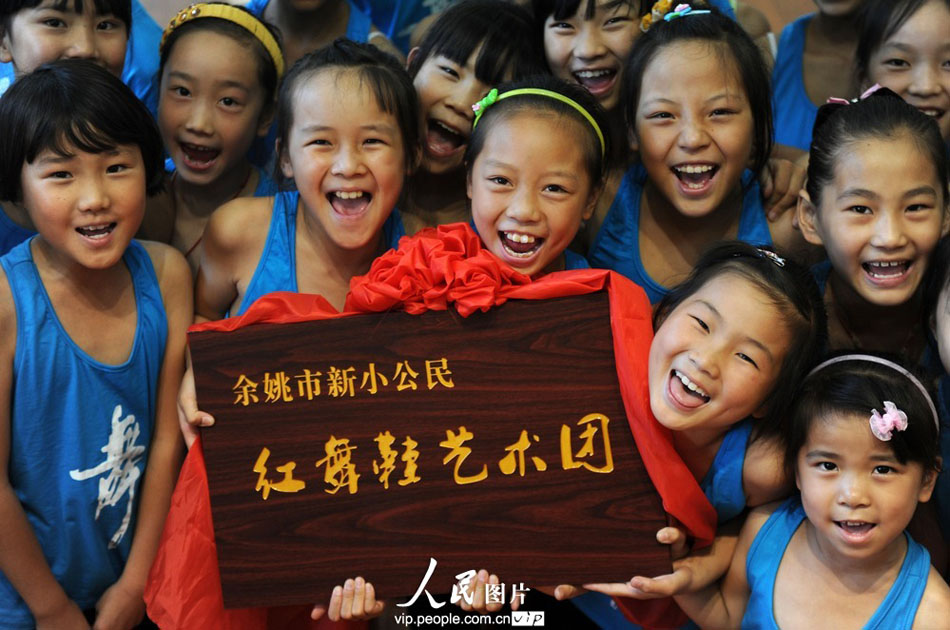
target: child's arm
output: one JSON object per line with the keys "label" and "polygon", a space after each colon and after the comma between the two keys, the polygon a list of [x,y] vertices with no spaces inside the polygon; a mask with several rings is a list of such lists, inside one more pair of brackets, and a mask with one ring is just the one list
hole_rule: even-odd
{"label": "child's arm", "polygon": [[950,589],[937,570],[931,565],[925,590],[920,602],[913,624],[913,628],[937,628],[946,627],[950,618]]}
{"label": "child's arm", "polygon": [[747,506],[751,508],[766,504],[789,496],[795,488],[785,469],[783,448],[778,438],[768,437],[761,437],[750,442],[747,447],[743,464],[742,481]]}
{"label": "child's arm", "polygon": [[168,323],[168,334],[157,390],[155,425],[150,443],[148,459],[142,483],[135,530],[128,560],[120,577],[102,596],[97,604],[96,628],[127,628],[138,624],[144,613],[143,595],[147,576],[156,552],[182,457],[182,441],[179,433],[176,407],[178,388],[184,369],[185,333],[191,321],[192,305],[190,288],[191,272],[183,256],[172,247],[156,243],[144,242],[157,275]]}
{"label": "child's arm", "polygon": [[67,595],[53,575],[33,530],[11,485],[8,474],[11,428],[11,396],[13,381],[13,362],[16,338],[16,318],[12,295],[4,272],[0,268],[0,533],[0,570],[21,596],[35,617],[37,628],[89,628],[80,609]]}
{"label": "child's arm", "polygon": [[194,294],[194,323],[222,319],[243,294],[243,289],[252,277],[264,248],[269,226],[273,198],[238,198],[218,208],[211,216],[205,228],[200,247],[201,253]]}
{"label": "child's arm", "polygon": [[336,585],[332,591],[330,601],[326,606],[316,604],[311,613],[311,619],[318,620],[325,615],[335,622],[341,620],[366,620],[374,618],[382,614],[385,605],[383,601],[376,599],[374,586],[360,577],[353,579],[347,579],[342,586]]}
{"label": "child's arm", "polygon": [[749,549],[759,530],[779,504],[772,504],[751,510],[740,533],[730,566],[723,580],[699,591],[677,595],[673,598],[688,616],[701,627],[722,628],[739,628],[747,605],[750,591],[746,574],[746,560]]}

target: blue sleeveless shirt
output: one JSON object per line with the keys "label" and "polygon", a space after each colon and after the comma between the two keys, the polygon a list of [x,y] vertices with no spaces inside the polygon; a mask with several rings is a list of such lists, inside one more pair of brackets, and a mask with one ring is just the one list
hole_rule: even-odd
{"label": "blue sleeveless shirt", "polygon": [[773,115],[775,131],[775,139],[777,143],[809,151],[813,128],[818,108],[809,98],[805,89],[803,69],[803,58],[807,26],[814,14],[809,14],[802,17],[784,27],[781,35],[772,75],[773,105]]}
{"label": "blue sleeveless shirt", "polygon": [[[123,256],[134,286],[137,323],[130,357],[118,365],[103,364],[86,354],[69,336],[59,320],[35,266],[30,247],[32,239],[21,243],[0,260],[13,293],[17,324],[11,411],[9,479],[55,578],[81,609],[93,608],[105,590],[118,579],[127,560],[136,523],[136,511],[154,423],[157,390],[167,337],[167,320],[156,274],[146,250],[133,240]],[[6,578],[0,574],[0,628],[32,628],[35,623],[25,603]]]}
{"label": "blue sleeveless shirt", "polygon": [[4,255],[14,247],[35,234],[35,231],[26,229],[15,223],[3,210],[2,206],[0,206],[0,256]]}
{"label": "blue sleeveless shirt", "polygon": [[[773,513],[759,531],[748,552],[746,563],[747,578],[750,589],[750,596],[741,625],[745,629],[779,629],[774,617],[775,578],[786,549],[792,537],[806,517],[799,496],[790,498]],[[882,602],[871,618],[863,627],[868,630],[893,630],[901,628],[911,628],[926,585],[930,569],[929,553],[905,532],[907,551],[897,578]]]}
{"label": "blue sleeveless shirt", "polygon": [[727,432],[710,468],[700,483],[701,488],[717,512],[718,522],[723,523],[741,514],[747,504],[742,482],[743,465],[752,427],[752,420],[748,418],[735,425]]}
{"label": "blue sleeveless shirt", "polygon": [[[645,290],[652,305],[656,303],[670,290],[649,276],[643,266],[639,244],[640,201],[647,176],[646,169],[638,163],[627,171],[615,196],[587,257],[592,267],[611,269],[629,278]],[[753,173],[746,171],[741,179],[744,192],[737,239],[756,245],[771,245],[772,241],[765,212],[762,204],[761,191]]]}
{"label": "blue sleeveless shirt", "polygon": [[[296,222],[299,193],[295,191],[284,191],[275,195],[272,216],[267,239],[258,264],[235,316],[242,315],[258,298],[269,293],[280,291],[298,292],[295,252],[296,236]],[[383,225],[383,238],[390,248],[396,248],[400,238],[406,234],[398,209],[394,209]]]}

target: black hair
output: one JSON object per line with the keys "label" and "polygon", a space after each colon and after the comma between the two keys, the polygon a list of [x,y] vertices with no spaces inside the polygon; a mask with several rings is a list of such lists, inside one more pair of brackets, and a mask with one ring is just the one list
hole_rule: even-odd
{"label": "black hair", "polygon": [[[532,8],[535,21],[535,27],[538,32],[543,32],[544,25],[549,16],[557,20],[562,20],[570,18],[578,14],[582,2],[586,2],[583,11],[583,18],[587,20],[591,19],[596,11],[598,0],[532,0]],[[609,11],[623,5],[633,8],[638,18],[650,12],[654,0],[608,0],[604,5]]]}
{"label": "black hair", "polygon": [[[352,70],[358,73],[361,83],[370,87],[380,109],[394,116],[402,137],[406,168],[415,165],[421,144],[421,122],[417,95],[407,71],[395,57],[378,49],[374,45],[357,43],[344,38],[339,38],[329,45],[305,55],[294,64],[281,83],[278,98],[277,139],[280,152],[285,151],[293,123],[293,102],[298,83],[324,70]],[[284,179],[279,167],[279,155],[277,173],[279,180]]]}
{"label": "black hair", "polygon": [[565,82],[550,75],[538,75],[525,80],[503,84],[497,88],[499,96],[512,90],[527,88],[544,89],[571,99],[589,113],[600,129],[604,143],[603,147],[594,128],[586,118],[572,106],[549,96],[528,94],[523,94],[499,100],[485,110],[475,127],[465,152],[464,161],[469,172],[482,149],[486,138],[493,124],[518,113],[535,112],[567,117],[576,121],[584,131],[583,137],[573,137],[571,142],[581,142],[585,153],[585,162],[593,190],[599,187],[610,167],[611,146],[606,115],[603,109],[589,92],[581,86]]}
{"label": "black hair", "polygon": [[[893,367],[866,360],[849,359],[823,367],[805,379],[791,408],[790,421],[784,434],[786,471],[793,475],[799,452],[807,441],[809,431],[815,422],[855,414],[866,426],[873,410],[884,413],[884,401],[892,402],[907,415],[907,428],[902,431],[893,431],[891,440],[886,442],[900,463],[917,462],[922,464],[925,471],[938,469],[938,429],[930,403],[930,396],[921,391],[908,376]],[[892,358],[880,356],[894,363],[901,364]]]}
{"label": "black hair", "polygon": [[[85,0],[87,2],[92,2],[95,9],[96,15],[113,15],[125,24],[127,37],[130,35],[132,26],[131,7],[131,0]],[[32,9],[41,4],[44,0],[4,0],[0,5],[0,29],[7,32],[10,28],[10,23],[14,15],[25,9]],[[71,10],[80,14],[84,8],[84,0],[62,0],[57,0],[53,5],[53,9],[64,12]]]}
{"label": "black hair", "polygon": [[[906,21],[931,0],[867,0],[862,7],[859,20],[859,39],[855,54],[855,73],[859,84],[869,84],[869,69],[871,56],[906,23]],[[950,9],[950,0],[944,0],[944,4]]]}
{"label": "black hair", "polygon": [[801,380],[817,361],[826,344],[827,328],[825,309],[814,278],[808,269],[789,258],[779,256],[766,248],[759,248],[741,241],[725,241],[714,245],[703,254],[686,280],[675,287],[657,304],[653,317],[654,330],[658,329],[673,310],[714,278],[727,274],[733,274],[751,283],[767,297],[780,313],[791,334],[790,344],[775,385],[765,402],[768,409],[766,416],[755,424],[754,436],[777,435],[782,431],[782,423]]}
{"label": "black hair", "polygon": [[[257,78],[265,93],[264,104],[266,113],[272,109],[279,78],[274,60],[259,39],[244,27],[227,19],[218,17],[204,17],[190,20],[171,30],[160,49],[159,81],[163,75],[166,63],[177,40],[188,33],[203,31],[214,32],[229,37],[242,46],[252,51],[257,65]],[[212,2],[208,4],[223,4],[246,13],[264,26],[281,46],[281,35],[277,27],[265,21],[243,7],[222,2]]]}
{"label": "black hair", "polygon": [[155,122],[147,109],[126,85],[94,62],[82,59],[67,59],[45,64],[14,82],[0,100],[0,195],[0,199],[18,201],[21,197],[21,175],[24,164],[32,163],[41,152],[48,150],[65,157],[74,148],[91,153],[107,151],[121,145],[135,145],[140,148],[146,175],[146,191],[150,196],[161,189],[164,175],[162,142]]}
{"label": "black hair", "polygon": [[753,119],[753,145],[751,170],[757,174],[766,166],[773,144],[773,124],[769,70],[757,45],[734,20],[702,2],[691,2],[693,9],[710,10],[709,14],[692,15],[670,21],[660,20],[653,23],[649,30],[638,38],[625,64],[621,88],[621,101],[628,127],[635,132],[637,111],[642,87],[642,78],[648,66],[663,48],[675,42],[690,41],[707,42],[719,52],[723,66],[734,65],[746,93]]}
{"label": "black hair", "polygon": [[877,138],[890,140],[905,137],[911,139],[934,166],[942,193],[944,212],[950,200],[947,183],[950,178],[950,161],[945,143],[935,120],[908,104],[899,96],[887,88],[881,88],[869,97],[853,101],[849,105],[831,103],[820,107],[814,125],[805,188],[815,207],[819,207],[821,190],[834,179],[835,162],[856,140]]}
{"label": "black hair", "polygon": [[540,37],[533,27],[530,15],[522,8],[506,0],[463,0],[447,8],[429,28],[409,66],[409,75],[414,78],[425,61],[432,55],[440,55],[460,65],[465,65],[475,50],[481,48],[474,64],[474,72],[479,81],[491,86],[506,80],[515,80],[547,71]]}

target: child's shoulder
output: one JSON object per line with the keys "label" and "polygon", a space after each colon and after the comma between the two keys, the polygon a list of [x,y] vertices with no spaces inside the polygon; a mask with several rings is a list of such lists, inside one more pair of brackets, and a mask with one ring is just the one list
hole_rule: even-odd
{"label": "child's shoulder", "polygon": [[946,628],[950,617],[950,588],[934,567],[930,566],[927,584],[918,608],[913,624],[913,628]]}
{"label": "child's shoulder", "polygon": [[163,298],[183,290],[190,292],[192,284],[190,268],[185,258],[176,248],[164,243],[153,241],[137,241],[143,248],[151,261]]}
{"label": "child's shoulder", "polygon": [[274,207],[275,197],[238,197],[215,210],[208,221],[203,239],[212,241],[215,246],[230,249],[244,250],[247,246],[260,240],[267,235]]}
{"label": "child's shoulder", "polygon": [[0,265],[0,361],[6,361],[8,357],[12,359],[16,337],[16,317],[12,291],[4,268]]}

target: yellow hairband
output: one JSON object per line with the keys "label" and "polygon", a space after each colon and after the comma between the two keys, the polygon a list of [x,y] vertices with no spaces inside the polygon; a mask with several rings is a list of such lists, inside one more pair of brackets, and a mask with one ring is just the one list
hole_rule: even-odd
{"label": "yellow hairband", "polygon": [[240,26],[252,34],[263,46],[273,60],[279,79],[282,75],[284,70],[284,60],[277,40],[261,21],[246,11],[226,4],[213,4],[201,3],[192,5],[180,11],[169,23],[164,31],[160,45],[160,51],[164,49],[168,37],[176,28],[189,21],[202,18],[217,18],[227,20]]}
{"label": "yellow hairband", "polygon": [[602,159],[605,154],[605,139],[599,126],[590,113],[575,101],[559,93],[549,90],[537,88],[521,88],[512,90],[499,94],[497,89],[493,88],[486,96],[473,105],[472,110],[476,113],[473,125],[473,130],[478,123],[485,110],[500,100],[519,95],[536,95],[548,97],[564,103],[572,107],[586,119],[593,128],[600,142]]}

